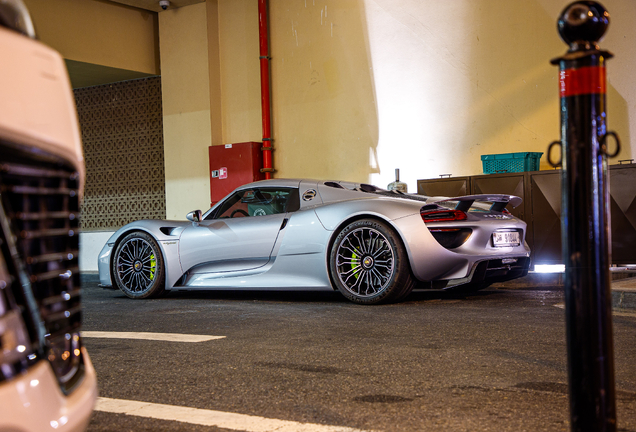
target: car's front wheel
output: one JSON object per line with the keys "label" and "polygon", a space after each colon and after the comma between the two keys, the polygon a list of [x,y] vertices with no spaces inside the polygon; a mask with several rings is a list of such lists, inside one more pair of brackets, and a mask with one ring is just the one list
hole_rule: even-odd
{"label": "car's front wheel", "polygon": [[377,304],[395,301],[403,298],[410,293],[414,285],[414,278],[411,271],[406,251],[398,235],[388,226],[384,223],[373,219],[363,219],[351,223],[341,230],[334,242],[329,254],[329,268],[333,282],[339,291],[348,299],[358,304]]}
{"label": "car's front wheel", "polygon": [[148,298],[157,297],[164,293],[165,273],[164,261],[159,246],[153,237],[143,232],[134,232],[125,236],[118,245],[115,250],[112,261],[112,274],[116,286],[130,298]]}

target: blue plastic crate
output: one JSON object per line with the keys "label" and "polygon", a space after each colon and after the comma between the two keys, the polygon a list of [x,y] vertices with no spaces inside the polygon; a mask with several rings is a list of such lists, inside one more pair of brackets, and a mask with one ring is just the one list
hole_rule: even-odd
{"label": "blue plastic crate", "polygon": [[485,155],[481,155],[484,174],[505,173],[533,171],[538,171],[540,168],[540,159],[543,153],[541,152],[520,152],[516,153],[498,154]]}

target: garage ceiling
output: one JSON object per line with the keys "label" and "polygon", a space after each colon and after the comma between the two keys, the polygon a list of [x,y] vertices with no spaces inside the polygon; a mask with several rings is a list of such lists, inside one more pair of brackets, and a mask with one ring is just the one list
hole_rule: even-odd
{"label": "garage ceiling", "polygon": [[71,83],[73,89],[113,83],[117,82],[149,77],[153,75],[135,71],[110,67],[77,61],[66,59],[65,60]]}
{"label": "garage ceiling", "polygon": [[[121,81],[148,77],[153,75],[144,73],[122,69],[114,68],[71,60],[66,60],[67,67],[73,88],[79,88],[112,83]],[[163,12],[159,4],[159,0],[109,0],[107,1],[154,12]],[[206,0],[170,0],[170,4],[169,9],[172,9],[204,2]]]}
{"label": "garage ceiling", "polygon": [[[155,12],[161,12],[162,10],[159,4],[159,0],[110,0],[111,2],[118,3]],[[203,2],[206,0],[170,0],[170,5],[169,9],[181,7]]]}

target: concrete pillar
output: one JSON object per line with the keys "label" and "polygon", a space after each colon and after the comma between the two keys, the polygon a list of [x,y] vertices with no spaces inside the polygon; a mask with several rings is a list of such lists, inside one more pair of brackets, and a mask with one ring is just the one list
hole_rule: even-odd
{"label": "concrete pillar", "polygon": [[218,26],[218,9],[216,0],[174,9],[159,13],[159,38],[161,58],[166,196],[166,219],[184,219],[187,212],[197,209],[207,210],[209,203],[208,145],[220,144],[220,120],[219,85]]}

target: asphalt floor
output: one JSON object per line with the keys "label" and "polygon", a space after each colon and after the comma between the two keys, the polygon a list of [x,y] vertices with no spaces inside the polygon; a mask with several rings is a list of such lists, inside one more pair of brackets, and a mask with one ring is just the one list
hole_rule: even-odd
{"label": "asphalt floor", "polygon": [[[95,276],[83,277],[84,331],[217,335],[226,337],[199,343],[85,337],[84,341],[97,371],[100,397],[111,400],[202,410],[196,412],[234,414],[292,422],[291,431],[346,430],[411,431],[569,431],[569,422],[566,344],[562,287],[557,284],[530,286],[495,286],[466,297],[440,291],[417,291],[400,304],[371,307],[352,304],[336,292],[179,291],[169,293],[165,298],[142,301],[128,299],[121,292],[99,288]],[[613,315],[614,359],[618,431],[636,432],[636,311],[625,309]],[[95,410],[88,431],[227,431],[230,425],[208,426],[192,423],[192,418],[169,420]]]}
{"label": "asphalt floor", "polygon": [[[618,311],[627,310],[627,311],[636,309],[636,272],[632,269],[620,269],[615,271],[610,271],[610,287],[612,299],[612,308]],[[531,273],[524,277],[508,282],[495,284],[494,287],[503,288],[537,288],[553,286],[563,288],[564,280],[564,275],[561,273]]]}

